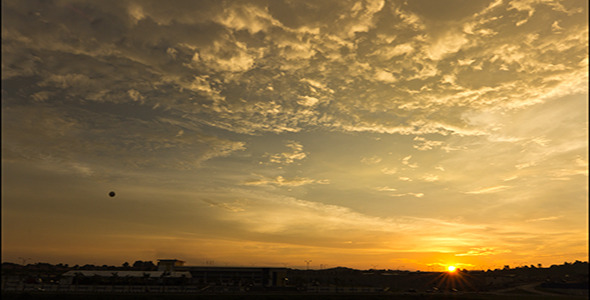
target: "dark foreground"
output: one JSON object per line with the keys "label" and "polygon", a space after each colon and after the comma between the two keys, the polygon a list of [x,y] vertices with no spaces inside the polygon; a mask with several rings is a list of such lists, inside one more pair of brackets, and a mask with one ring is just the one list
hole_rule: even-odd
{"label": "dark foreground", "polygon": [[[461,270],[453,273],[388,270],[356,270],[342,267],[320,270],[280,269],[282,282],[266,275],[263,268],[249,268],[247,272],[236,273],[235,267],[229,274],[227,268],[208,268],[205,277],[201,267],[184,277],[160,276],[152,278],[151,273],[145,273],[141,276],[131,276],[122,269],[103,270],[104,276],[94,272],[92,276],[84,275],[85,268],[41,264],[24,266],[2,263],[2,299],[31,299],[35,300],[68,299],[100,300],[105,299],[123,300],[142,299],[150,300],[163,299],[191,300],[208,299],[234,300],[241,299],[329,299],[482,299],[588,299],[588,262],[577,262],[543,268],[534,266],[480,271]],[[74,276],[65,276],[75,271]],[[146,270],[138,269],[134,274]],[[91,265],[90,270],[97,268]]]}
{"label": "dark foreground", "polygon": [[2,293],[2,299],[7,300],[25,299],[42,300],[71,300],[75,299],[94,300],[105,300],[109,299],[118,300],[161,300],[165,299],[180,300],[201,300],[205,299],[226,300],[277,300],[281,299],[288,300],[305,299],[352,300],[362,299],[373,300],[400,299],[477,299],[485,300],[506,299],[587,299],[587,296],[566,295],[552,294],[539,294],[515,291],[515,292],[491,294],[492,293],[468,293],[446,294],[420,294],[400,293],[378,294],[312,294],[308,293],[288,294],[263,293],[249,294],[201,294],[197,295],[145,294],[73,294],[51,293],[37,293],[33,292],[27,293]]}

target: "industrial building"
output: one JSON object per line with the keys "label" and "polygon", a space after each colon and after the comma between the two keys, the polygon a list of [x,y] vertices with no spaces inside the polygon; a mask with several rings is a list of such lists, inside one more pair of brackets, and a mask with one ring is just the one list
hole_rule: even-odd
{"label": "industrial building", "polygon": [[259,267],[224,267],[202,266],[184,266],[184,261],[173,259],[160,259],[158,262],[158,270],[170,272],[189,272],[191,276],[191,283],[199,285],[208,284],[206,285],[221,286],[246,287],[283,287],[288,286],[287,269],[283,268]]}

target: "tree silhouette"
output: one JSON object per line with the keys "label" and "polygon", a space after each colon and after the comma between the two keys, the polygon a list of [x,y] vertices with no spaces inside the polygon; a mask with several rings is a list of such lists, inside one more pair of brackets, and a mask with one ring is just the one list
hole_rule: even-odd
{"label": "tree silhouette", "polygon": [[157,269],[157,266],[151,261],[144,261],[138,260],[133,263],[133,269],[138,270],[146,271],[155,270]]}

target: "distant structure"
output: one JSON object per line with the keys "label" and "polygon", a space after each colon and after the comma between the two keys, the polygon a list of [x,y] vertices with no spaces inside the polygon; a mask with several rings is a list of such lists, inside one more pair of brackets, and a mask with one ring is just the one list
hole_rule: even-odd
{"label": "distant structure", "polygon": [[136,279],[140,279],[142,283],[149,280],[158,280],[163,281],[164,277],[168,281],[182,279],[186,279],[190,280],[191,276],[190,272],[185,271],[183,272],[149,271],[122,271],[90,270],[70,270],[62,275],[63,279],[59,281],[61,285],[70,285],[74,283],[77,278],[84,278],[88,281],[99,281],[105,284],[116,284],[124,279],[126,281],[133,279],[137,282],[141,282]]}
{"label": "distant structure", "polygon": [[209,284],[227,286],[271,287],[283,287],[288,285],[287,268],[255,267],[225,267],[203,266],[185,266],[184,261],[176,259],[158,259],[158,271],[162,271],[174,273],[190,272],[192,282],[198,284]]}
{"label": "distant structure", "polygon": [[175,267],[180,267],[184,266],[185,261],[174,259],[158,259],[158,271],[160,271],[171,272],[175,270]]}
{"label": "distant structure", "polygon": [[227,267],[205,266],[185,266],[185,261],[174,259],[158,259],[157,271],[125,270],[96,270],[78,269],[70,270],[62,274],[59,283],[60,289],[71,291],[81,291],[94,292],[98,291],[143,292],[150,292],[191,291],[196,292],[211,291],[238,291],[261,290],[269,288],[294,288],[294,282],[289,282],[287,268],[262,267]]}

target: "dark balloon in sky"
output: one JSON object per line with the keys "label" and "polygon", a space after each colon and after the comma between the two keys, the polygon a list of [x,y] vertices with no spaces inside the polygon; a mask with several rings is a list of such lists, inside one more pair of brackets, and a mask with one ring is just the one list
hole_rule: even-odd
{"label": "dark balloon in sky", "polygon": [[116,192],[113,191],[109,192],[109,196],[112,197],[116,196],[115,195],[115,193]]}

